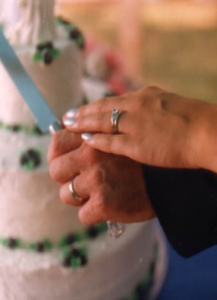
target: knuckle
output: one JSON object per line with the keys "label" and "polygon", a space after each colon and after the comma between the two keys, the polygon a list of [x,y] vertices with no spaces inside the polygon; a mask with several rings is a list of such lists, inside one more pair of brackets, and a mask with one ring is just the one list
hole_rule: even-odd
{"label": "knuckle", "polygon": [[104,114],[99,114],[97,118],[97,127],[101,128],[105,128],[107,126],[105,126],[107,122],[105,121],[107,121],[106,116],[107,116],[106,113],[102,113]]}
{"label": "knuckle", "polygon": [[151,86],[147,86],[145,89],[146,92],[151,93],[157,93],[161,90],[159,88],[153,85],[149,85]]}
{"label": "knuckle", "polygon": [[87,165],[91,165],[95,162],[96,158],[96,151],[92,148],[89,147],[84,143],[80,149],[79,161],[81,161],[85,162],[85,166],[84,166],[86,169]]}
{"label": "knuckle", "polygon": [[93,178],[93,184],[97,186],[98,185],[102,185],[100,184],[104,183],[105,179],[105,171],[100,167],[99,167],[94,170],[92,180]]}
{"label": "knuckle", "polygon": [[106,204],[105,197],[102,195],[98,195],[96,201],[94,202],[93,209],[94,214],[99,215],[102,220],[106,220],[106,219],[108,208]]}
{"label": "knuckle", "polygon": [[98,111],[101,112],[108,101],[108,98],[106,97],[101,98],[97,103],[98,105],[97,108],[98,106]]}

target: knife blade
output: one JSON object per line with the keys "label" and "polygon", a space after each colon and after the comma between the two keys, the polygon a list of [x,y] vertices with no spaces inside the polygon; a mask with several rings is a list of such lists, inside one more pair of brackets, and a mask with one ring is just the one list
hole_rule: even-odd
{"label": "knife blade", "polygon": [[56,127],[59,122],[57,118],[45,100],[24,68],[16,55],[13,49],[8,42],[3,33],[0,29],[0,58],[5,68],[9,74],[19,92],[25,101],[33,115],[34,118],[38,125],[40,129],[43,133],[48,131],[52,123]]}
{"label": "knife blade", "polygon": [[[18,90],[21,95],[28,106],[34,117],[41,131],[44,132],[50,131],[53,134],[58,131],[62,129],[61,123],[55,115],[40,92],[19,60],[15,52],[3,34],[2,30],[0,30],[0,59],[10,76]],[[115,239],[121,236],[125,230],[125,225],[120,223],[115,223],[107,220],[108,229],[110,236]]]}

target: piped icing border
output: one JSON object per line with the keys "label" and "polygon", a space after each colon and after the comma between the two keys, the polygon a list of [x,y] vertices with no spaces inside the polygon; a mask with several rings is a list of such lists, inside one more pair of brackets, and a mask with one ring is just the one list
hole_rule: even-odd
{"label": "piped icing border", "polygon": [[22,132],[29,135],[36,135],[40,136],[44,134],[40,131],[40,130],[38,126],[34,124],[34,125],[31,126],[18,124],[10,125],[12,124],[6,124],[1,121],[0,122],[0,129],[15,133],[19,133]]}
{"label": "piped icing border", "polygon": [[40,253],[44,253],[44,252],[52,250],[53,248],[64,249],[64,248],[72,245],[77,242],[81,242],[87,240],[92,240],[99,236],[100,235],[106,232],[107,228],[107,227],[106,223],[101,223],[96,225],[87,227],[83,230],[76,232],[71,233],[61,238],[58,243],[52,243],[49,239],[45,239],[41,241],[37,242],[29,242],[21,240],[22,239],[12,237],[8,238],[2,237],[4,238],[0,238],[0,244],[3,246],[13,250],[18,249],[28,250],[33,251]]}
{"label": "piped icing border", "polygon": [[86,265],[88,261],[88,255],[86,247],[81,247],[75,246],[76,243],[91,240],[93,240],[99,236],[107,231],[107,227],[106,223],[101,223],[96,225],[88,227],[81,231],[71,233],[61,238],[58,243],[53,243],[48,239],[44,239],[38,242],[29,242],[21,240],[22,239],[12,237],[8,238],[0,238],[0,245],[9,249],[14,250],[18,249],[21,250],[25,250],[35,252],[41,254],[48,252],[54,249],[58,249],[60,252],[60,261],[63,266],[67,268],[71,268],[76,269]]}

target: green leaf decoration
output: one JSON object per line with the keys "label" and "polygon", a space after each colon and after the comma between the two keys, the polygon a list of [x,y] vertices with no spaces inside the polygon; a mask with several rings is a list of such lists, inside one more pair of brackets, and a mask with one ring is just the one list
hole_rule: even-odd
{"label": "green leaf decoration", "polygon": [[85,43],[84,36],[82,35],[80,35],[76,41],[76,42],[79,47],[79,48],[83,49],[85,45]]}
{"label": "green leaf decoration", "polygon": [[82,237],[80,233],[76,233],[74,235],[75,237],[75,241],[78,242],[82,240]]}
{"label": "green leaf decoration", "polygon": [[44,241],[43,239],[43,243],[44,245],[46,250],[51,250],[53,247],[52,243],[48,240],[46,238]]}
{"label": "green leaf decoration", "polygon": [[59,56],[60,54],[60,50],[56,48],[53,48],[51,51],[51,55],[53,59]]}
{"label": "green leaf decoration", "polygon": [[103,233],[107,231],[107,224],[105,223],[101,223],[97,225],[97,227],[100,233]]}
{"label": "green leaf decoration", "polygon": [[77,28],[76,27],[72,22],[71,24],[65,25],[65,29],[67,33],[70,33],[72,29],[73,30]]}
{"label": "green leaf decoration", "polygon": [[59,244],[59,248],[62,248],[67,246],[68,245],[67,242],[66,238],[64,237],[60,240]]}
{"label": "green leaf decoration", "polygon": [[79,251],[82,255],[87,256],[87,248],[85,247],[81,248],[80,247]]}
{"label": "green leaf decoration", "polygon": [[28,249],[31,251],[35,251],[36,249],[36,244],[35,243],[31,243],[28,245]]}
{"label": "green leaf decoration", "polygon": [[10,131],[12,128],[12,126],[10,125],[6,125],[5,128],[6,130]]}
{"label": "green leaf decoration", "polygon": [[61,258],[64,259],[70,256],[71,252],[71,247],[67,246],[68,247],[64,247],[62,253],[61,254]]}
{"label": "green leaf decoration", "polygon": [[71,260],[71,267],[74,269],[78,269],[81,265],[81,258],[79,257],[72,257]]}
{"label": "green leaf decoration", "polygon": [[21,240],[19,239],[17,239],[16,242],[16,248],[20,248],[19,249],[23,248],[23,245]]}
{"label": "green leaf decoration", "polygon": [[27,171],[32,171],[35,167],[35,165],[33,161],[29,161],[24,165],[26,166],[24,166]]}
{"label": "green leaf decoration", "polygon": [[62,21],[60,17],[57,17],[56,20],[56,24],[58,25],[62,25]]}
{"label": "green leaf decoration", "polygon": [[4,238],[2,238],[1,242],[3,246],[7,247],[8,239]]}
{"label": "green leaf decoration", "polygon": [[43,61],[43,56],[41,52],[40,51],[36,51],[33,56],[33,60],[34,62],[38,62]]}

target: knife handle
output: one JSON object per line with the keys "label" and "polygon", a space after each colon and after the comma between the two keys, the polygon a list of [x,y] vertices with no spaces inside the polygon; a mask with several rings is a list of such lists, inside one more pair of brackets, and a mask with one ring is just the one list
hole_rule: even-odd
{"label": "knife handle", "polygon": [[[108,232],[111,238],[116,239],[120,237],[124,232],[126,227],[125,224],[119,223],[115,223],[107,220]],[[53,135],[57,132],[63,129],[64,128],[60,121],[55,121],[49,128],[51,135]]]}
{"label": "knife handle", "polygon": [[50,124],[49,130],[51,134],[52,135],[53,135],[57,132],[63,129],[64,128],[60,121],[55,121],[51,126]]}

